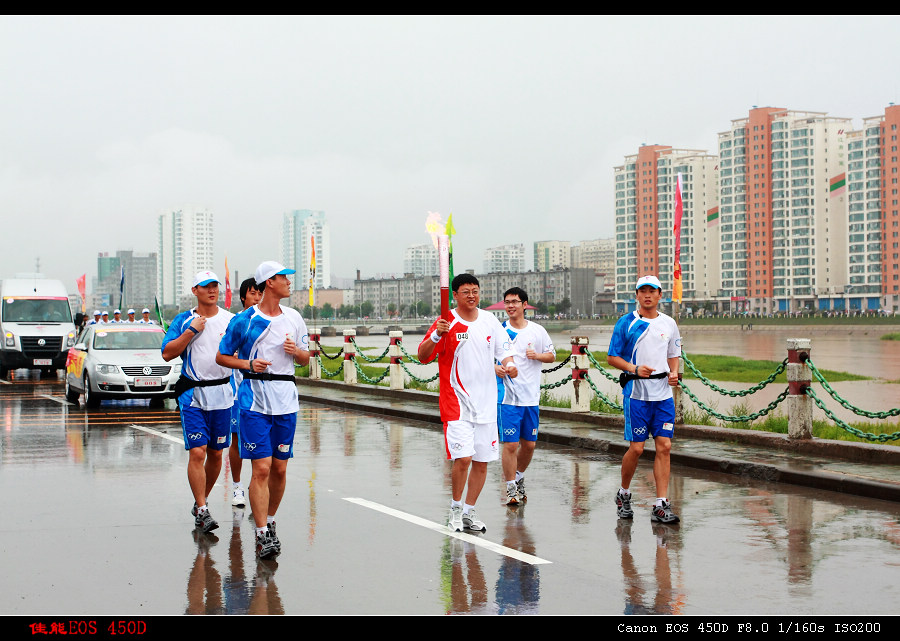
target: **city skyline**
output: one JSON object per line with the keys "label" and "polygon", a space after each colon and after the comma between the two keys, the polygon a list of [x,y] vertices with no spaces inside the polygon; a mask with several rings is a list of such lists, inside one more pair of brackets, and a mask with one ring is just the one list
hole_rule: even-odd
{"label": "city skyline", "polygon": [[878,114],[900,94],[896,70],[900,54],[892,43],[900,17],[640,17],[575,18],[345,17],[240,18],[8,17],[0,22],[3,58],[18,61],[0,70],[9,99],[1,106],[0,195],[9,229],[24,236],[32,220],[57,231],[38,242],[18,243],[0,255],[0,278],[31,271],[39,258],[42,272],[68,283],[91,270],[98,250],[152,251],[157,211],[190,201],[216,213],[216,267],[250,274],[260,261],[280,257],[280,214],[297,206],[326,211],[338,235],[332,273],[341,276],[402,270],[402,248],[428,241],[424,226],[428,210],[454,215],[456,269],[479,269],[485,248],[544,239],[574,240],[614,236],[612,169],[643,143],[715,152],[718,133],[729,129],[730,119],[758,105],[827,112],[859,123]]}

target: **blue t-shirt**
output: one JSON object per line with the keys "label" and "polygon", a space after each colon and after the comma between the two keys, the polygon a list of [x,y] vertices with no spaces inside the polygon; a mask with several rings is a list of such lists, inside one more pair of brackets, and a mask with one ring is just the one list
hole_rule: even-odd
{"label": "blue t-shirt", "polygon": [[[680,356],[681,350],[681,340],[679,331],[674,319],[660,312],[654,319],[644,318],[636,311],[620,318],[616,323],[609,346],[608,355],[622,358],[631,364],[651,366],[654,373],[669,372],[668,359]],[[672,390],[666,378],[642,379],[629,381],[623,392],[624,396],[636,399],[652,401],[663,400],[672,397]]]}

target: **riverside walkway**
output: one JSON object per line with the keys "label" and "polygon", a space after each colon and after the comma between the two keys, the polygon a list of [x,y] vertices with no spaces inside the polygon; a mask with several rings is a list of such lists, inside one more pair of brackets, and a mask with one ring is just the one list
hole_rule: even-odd
{"label": "riverside walkway", "polygon": [[[678,425],[672,451],[672,463],[760,480],[786,483],[900,502],[900,450],[899,446],[816,439],[795,442],[783,435],[757,431],[707,426]],[[436,393],[411,390],[390,390],[369,385],[352,385],[322,380],[298,379],[298,387],[301,401],[431,423],[441,430]],[[622,455],[628,447],[622,437],[622,418],[594,413],[575,413],[570,410],[541,408],[540,441]],[[652,461],[653,443],[648,441],[642,464]]]}

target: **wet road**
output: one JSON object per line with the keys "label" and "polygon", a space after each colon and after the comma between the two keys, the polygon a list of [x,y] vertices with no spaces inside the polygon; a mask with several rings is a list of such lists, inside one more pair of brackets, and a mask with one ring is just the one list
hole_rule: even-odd
{"label": "wet road", "polygon": [[276,562],[256,562],[249,511],[232,511],[224,473],[209,502],[220,525],[215,537],[198,537],[193,528],[180,424],[174,406],[152,411],[145,402],[107,403],[92,411],[65,402],[62,382],[22,378],[0,386],[0,478],[6,514],[0,532],[5,583],[0,602],[0,614],[32,616],[102,614],[128,616],[193,613],[352,614],[532,613],[551,614],[892,614],[900,597],[900,505],[675,467],[670,498],[685,521],[679,526],[651,525],[648,514],[653,497],[652,468],[642,465],[634,482],[635,522],[618,522],[612,500],[619,483],[618,458],[541,443],[528,473],[529,505],[515,509],[503,507],[499,465],[491,465],[478,510],[488,529],[484,535],[453,535],[444,529],[449,493],[449,464],[443,460],[442,436],[430,425],[318,407],[301,408],[285,498],[277,517],[283,552]]}

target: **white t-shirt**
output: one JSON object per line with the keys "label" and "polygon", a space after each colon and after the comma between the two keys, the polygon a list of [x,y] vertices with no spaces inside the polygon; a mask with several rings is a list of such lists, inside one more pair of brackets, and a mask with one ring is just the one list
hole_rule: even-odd
{"label": "white t-shirt", "polygon": [[551,352],[555,355],[555,348],[545,328],[535,322],[527,321],[526,327],[519,329],[512,327],[507,319],[502,325],[507,335],[504,347],[515,352],[514,363],[518,371],[517,378],[499,377],[502,384],[502,404],[522,406],[535,406],[539,404],[540,394],[541,371],[545,364],[538,360],[526,358],[526,350],[532,349],[539,354]]}

